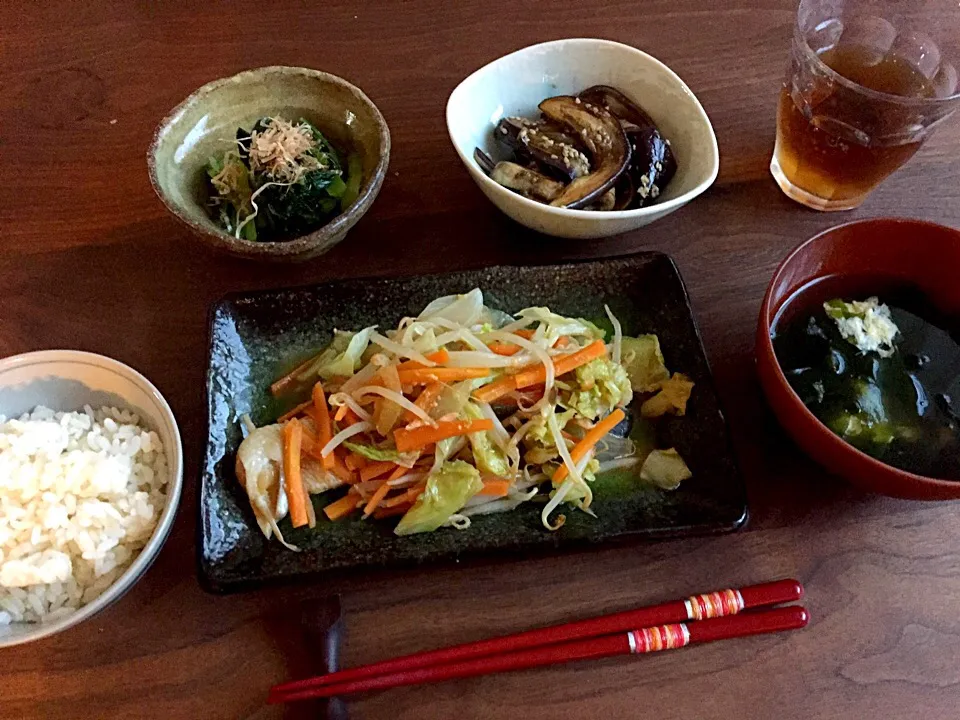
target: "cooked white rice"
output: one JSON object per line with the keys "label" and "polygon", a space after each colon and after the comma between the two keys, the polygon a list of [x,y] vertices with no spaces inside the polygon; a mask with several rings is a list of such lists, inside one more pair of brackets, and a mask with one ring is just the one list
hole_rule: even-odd
{"label": "cooked white rice", "polygon": [[106,407],[96,410],[86,406],[83,412],[55,412],[42,406],[16,420],[0,417],[0,624],[49,621],[69,614],[102,594],[134,559],[151,536],[166,502],[167,469],[163,448],[157,433],[143,426],[135,413]]}

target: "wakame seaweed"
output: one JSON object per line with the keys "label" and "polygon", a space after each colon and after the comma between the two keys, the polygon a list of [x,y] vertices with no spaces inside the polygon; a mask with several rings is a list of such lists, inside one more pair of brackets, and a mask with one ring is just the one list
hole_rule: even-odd
{"label": "wakame seaweed", "polygon": [[[832,431],[862,451],[890,465],[924,476],[960,480],[960,419],[954,405],[960,394],[960,345],[947,329],[925,319],[935,314],[909,293],[892,292],[888,298],[892,318],[898,328],[893,351],[886,356],[876,351],[864,351],[842,336],[836,321],[821,307],[797,317],[775,332],[774,340],[776,355],[792,388],[804,403]],[[830,305],[843,302],[837,300],[825,304]]]}

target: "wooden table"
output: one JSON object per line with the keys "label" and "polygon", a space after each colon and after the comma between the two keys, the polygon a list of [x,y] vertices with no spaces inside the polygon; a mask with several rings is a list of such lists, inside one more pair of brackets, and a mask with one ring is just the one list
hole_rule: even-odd
{"label": "wooden table", "polygon": [[[948,125],[858,211],[834,216],[807,211],[784,198],[768,174],[776,96],[786,60],[795,0],[680,0],[548,2],[237,2],[91,3],[75,1],[0,5],[0,244],[0,355],[65,346],[109,354],[143,371],[167,396],[180,422],[187,461],[185,493],[174,530],[155,566],[127,597],[92,620],[56,638],[0,652],[0,715],[6,718],[271,718],[282,714],[263,705],[267,686],[294,673],[300,639],[277,630],[277,621],[298,599],[342,591],[347,630],[344,660],[349,664],[737,584],[794,576],[805,582],[813,623],[803,633],[762,637],[635,660],[615,660],[380,693],[351,703],[352,718],[698,718],[730,716],[766,718],[956,718],[960,701],[960,545],[956,503],[921,504],[861,495],[814,467],[787,441],[761,399],[754,371],[752,337],[761,295],[776,263],[799,241],[837,222],[880,215],[904,215],[960,225],[960,122]],[[199,589],[194,569],[195,491],[204,436],[204,371],[208,305],[227,291],[301,284],[348,276],[411,274],[488,265],[617,255],[647,248],[666,250],[676,259],[689,287],[749,487],[753,521],[746,532],[548,558],[361,577],[324,584],[217,598]],[[703,198],[649,228],[605,242],[580,243],[537,237],[501,216],[474,187],[448,142],[444,120],[446,95],[470,71],[519,46],[565,36],[602,36],[636,45],[672,66],[700,97],[716,128],[723,160],[718,182]],[[380,107],[392,129],[393,151],[388,179],[374,207],[343,244],[323,258],[301,266],[264,267],[222,257],[197,246],[154,196],[146,176],[145,153],[156,121],[198,85],[241,69],[268,64],[306,65],[340,74],[361,86]]]}

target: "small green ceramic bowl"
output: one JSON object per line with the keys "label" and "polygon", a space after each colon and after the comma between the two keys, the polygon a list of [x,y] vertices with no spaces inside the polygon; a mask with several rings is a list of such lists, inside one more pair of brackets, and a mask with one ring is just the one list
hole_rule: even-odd
{"label": "small green ceramic bowl", "polygon": [[[159,125],[148,153],[149,174],[153,187],[168,209],[189,227],[200,240],[235,255],[253,259],[284,261],[304,260],[322,254],[341,241],[374,202],[386,175],[391,143],[389,129],[377,107],[361,90],[337,76],[306,68],[274,66],[250,70],[206,84],[180,103]],[[339,151],[361,155],[363,178],[358,199],[344,212],[312,233],[283,242],[258,242],[235,238],[217,225],[207,213],[206,165],[210,157],[231,147],[238,127],[251,128],[259,117],[280,116],[293,120],[302,117],[316,125]]]}

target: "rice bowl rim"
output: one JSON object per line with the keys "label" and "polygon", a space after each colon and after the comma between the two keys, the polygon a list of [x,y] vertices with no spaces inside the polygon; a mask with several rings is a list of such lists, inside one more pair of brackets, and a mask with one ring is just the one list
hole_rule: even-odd
{"label": "rice bowl rim", "polygon": [[[106,590],[91,602],[62,618],[48,622],[30,623],[16,622],[7,627],[31,627],[27,632],[6,633],[0,628],[0,648],[9,647],[45,638],[77,625],[119,600],[151,566],[167,538],[175,520],[183,484],[183,451],[181,438],[176,419],[167,401],[156,387],[142,374],[128,365],[109,357],[84,351],[68,350],[42,350],[15,355],[0,359],[0,387],[5,373],[13,369],[53,364],[84,365],[107,371],[140,387],[154,402],[163,424],[163,428],[153,428],[161,437],[168,463],[166,493],[166,502],[150,538],[132,562]],[[84,408],[66,409],[55,407],[55,398],[47,398],[42,404],[55,412],[82,412]],[[127,408],[141,416],[139,422],[144,423],[142,412],[137,412],[131,403]],[[73,379],[68,376],[56,375],[63,380]],[[117,394],[126,401],[122,393]]]}

